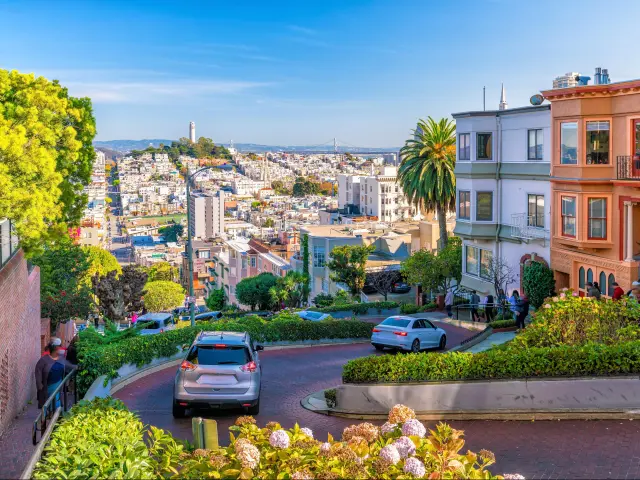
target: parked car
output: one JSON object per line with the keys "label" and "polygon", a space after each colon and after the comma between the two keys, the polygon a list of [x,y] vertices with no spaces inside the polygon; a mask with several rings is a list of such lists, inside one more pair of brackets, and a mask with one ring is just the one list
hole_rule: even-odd
{"label": "parked car", "polygon": [[222,318],[222,312],[218,311],[212,311],[208,312],[202,313],[195,315],[195,321],[215,321],[221,318]]}
{"label": "parked car", "polygon": [[247,332],[203,332],[198,335],[189,349],[175,376],[173,400],[173,417],[178,418],[184,417],[188,408],[214,408],[218,409],[240,407],[247,408],[250,414],[254,415],[259,413],[261,382],[261,366],[258,353],[263,347],[255,344]]}
{"label": "parked car", "polygon": [[300,311],[296,312],[294,312],[304,320],[313,321],[320,321],[324,320],[330,316],[329,314],[324,314],[320,312],[311,311],[307,310],[303,310],[305,311]]}
{"label": "parked car", "polygon": [[441,328],[434,326],[429,320],[423,319],[418,319],[406,316],[393,316],[386,319],[381,323],[373,328],[371,343],[376,349],[381,351],[386,347],[397,349],[408,350],[414,352],[418,352],[423,349],[430,348],[437,348],[441,350],[445,349],[446,345],[446,332]]}
{"label": "parked car", "polygon": [[[189,308],[183,307],[178,308],[174,309],[173,313],[179,316],[179,319],[183,321],[190,319],[190,312]],[[195,316],[200,314],[208,312],[208,308],[203,305],[196,305],[194,309]]]}
{"label": "parked car", "polygon": [[136,323],[141,324],[141,323],[152,322],[152,324],[140,330],[140,335],[149,335],[161,333],[165,331],[175,329],[175,325],[172,313],[148,313],[138,317],[138,318]]}
{"label": "parked car", "polygon": [[373,286],[370,284],[365,284],[363,288],[362,287],[362,292],[365,294],[373,294],[377,293],[377,289]]}
{"label": "parked car", "polygon": [[400,283],[395,283],[392,287],[392,293],[399,293],[401,294],[410,292],[411,288],[411,286],[403,282],[398,282]]}

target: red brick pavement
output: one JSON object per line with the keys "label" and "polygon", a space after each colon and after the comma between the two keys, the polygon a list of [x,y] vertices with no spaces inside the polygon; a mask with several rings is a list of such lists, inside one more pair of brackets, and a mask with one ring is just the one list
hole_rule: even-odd
{"label": "red brick pavement", "polygon": [[[543,421],[537,422],[505,421],[453,421],[452,426],[466,431],[467,447],[475,451],[486,448],[494,452],[498,460],[493,473],[520,473],[529,478],[640,478],[640,423],[631,421]],[[354,421],[316,414],[300,407],[300,400],[306,395],[340,383],[342,365],[350,359],[374,353],[370,345],[360,344],[271,351],[262,353],[264,371],[261,410],[257,418],[261,425],[274,419],[289,428],[295,423],[314,429],[317,438],[323,439],[327,432],[338,437],[343,428]],[[175,368],[169,368],[129,385],[115,395],[140,415],[143,421],[168,430],[178,437],[191,439],[191,419],[174,420],[170,412]],[[241,411],[223,412],[200,412],[196,414],[218,419],[222,442],[227,442],[226,431]],[[448,325],[442,325],[448,332],[451,346],[474,333]]]}

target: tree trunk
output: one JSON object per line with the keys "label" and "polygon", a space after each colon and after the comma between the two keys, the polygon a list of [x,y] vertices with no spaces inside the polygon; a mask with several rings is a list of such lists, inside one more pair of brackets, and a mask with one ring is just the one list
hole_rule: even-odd
{"label": "tree trunk", "polygon": [[439,250],[444,249],[447,245],[448,241],[448,237],[446,221],[446,210],[442,206],[438,205],[436,208],[436,211],[438,219],[440,233]]}

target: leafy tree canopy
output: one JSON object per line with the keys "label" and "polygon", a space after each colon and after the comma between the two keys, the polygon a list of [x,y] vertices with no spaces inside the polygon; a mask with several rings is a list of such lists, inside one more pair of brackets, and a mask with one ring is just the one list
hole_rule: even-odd
{"label": "leafy tree canopy", "polygon": [[547,297],[552,296],[555,289],[555,281],[553,271],[545,265],[539,262],[532,262],[524,267],[523,286],[531,304],[537,309],[541,307]]}
{"label": "leafy tree canopy", "polygon": [[269,293],[271,298],[272,305],[277,307],[283,304],[290,308],[299,308],[307,301],[309,293],[309,286],[308,277],[300,272],[291,270],[283,277],[278,277],[275,285],[271,288]]}
{"label": "leafy tree canopy", "polygon": [[294,197],[304,197],[310,195],[317,195],[320,191],[320,185],[312,180],[302,177],[298,177],[295,181],[293,188],[292,193]]}
{"label": "leafy tree canopy", "polygon": [[417,251],[404,261],[401,267],[401,272],[409,284],[420,284],[425,291],[443,292],[451,286],[453,280],[459,283],[461,279],[462,271],[462,243],[459,237],[451,237],[446,247],[437,254],[425,249]]}
{"label": "leafy tree canopy", "polygon": [[206,307],[213,311],[220,311],[224,309],[226,301],[226,296],[223,288],[215,289],[211,291],[205,301]]}
{"label": "leafy tree canopy", "polygon": [[165,240],[168,242],[177,242],[179,238],[183,235],[184,231],[184,226],[177,223],[176,223],[158,229],[159,234],[164,236]]}
{"label": "leafy tree canopy", "polygon": [[99,301],[99,307],[102,314],[110,320],[116,322],[124,320],[127,312],[133,312],[141,310],[143,306],[142,298],[145,293],[144,289],[147,279],[147,274],[138,266],[130,265],[123,268],[121,276],[117,276],[116,271],[112,271],[103,276],[97,274],[92,277],[93,290]]}
{"label": "leafy tree canopy", "polygon": [[109,251],[95,246],[81,247],[86,254],[89,262],[89,267],[82,281],[89,286],[91,285],[91,278],[96,274],[103,276],[112,271],[116,271],[118,275],[123,271],[117,260]]}
{"label": "leafy tree canopy", "polygon": [[76,226],[81,219],[87,199],[82,190],[89,183],[95,154],[92,143],[96,130],[90,99],[69,97],[67,90],[56,81],[12,71],[0,70],[0,208],[1,216],[12,220],[22,246],[27,253],[42,247],[44,242],[62,237],[69,226]]}
{"label": "leafy tree canopy", "polygon": [[168,154],[170,159],[180,168],[183,166],[176,163],[181,155],[189,156],[193,158],[208,159],[232,159],[230,152],[223,146],[215,145],[213,141],[209,138],[204,137],[200,137],[196,143],[192,142],[187,138],[182,137],[177,141],[173,141],[170,146],[161,144],[159,147],[149,147],[144,150],[134,150],[130,152],[132,156],[138,157],[145,153],[164,153]]}
{"label": "leafy tree canopy", "polygon": [[277,278],[273,274],[265,272],[257,276],[246,278],[240,281],[236,286],[236,297],[241,304],[248,305],[253,310],[257,307],[261,310],[267,310],[271,303],[270,289],[275,286]]}
{"label": "leafy tree canopy", "polygon": [[368,257],[374,250],[374,246],[346,245],[335,247],[331,252],[330,260],[326,263],[331,272],[330,277],[334,282],[343,283],[348,287],[352,296],[357,295],[364,286],[366,278],[366,264]]}
{"label": "leafy tree canopy", "polygon": [[170,310],[183,304],[185,300],[185,293],[184,288],[179,284],[171,281],[157,280],[159,281],[148,282],[145,287],[146,292],[144,295],[144,304],[146,309],[151,312],[157,312]]}
{"label": "leafy tree canopy", "polygon": [[174,281],[178,280],[179,273],[179,269],[173,266],[167,262],[158,262],[146,268],[146,272],[148,276],[147,282],[164,281]]}

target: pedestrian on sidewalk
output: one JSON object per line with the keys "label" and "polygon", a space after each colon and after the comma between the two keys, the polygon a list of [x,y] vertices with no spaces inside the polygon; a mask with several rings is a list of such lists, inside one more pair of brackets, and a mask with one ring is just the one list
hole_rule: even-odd
{"label": "pedestrian on sidewalk", "polygon": [[519,300],[517,307],[518,310],[516,320],[518,330],[525,328],[525,320],[528,315],[529,311],[529,306],[530,306],[528,298],[526,294],[524,294]]}
{"label": "pedestrian on sidewalk", "polygon": [[[41,357],[36,364],[35,371],[35,376],[37,391],[38,407],[41,409],[46,401],[60,384],[65,376],[66,367],[70,368],[74,367],[60,355],[60,346],[50,343],[47,347],[48,354]],[[56,396],[54,409],[60,406],[60,399],[59,394]]]}
{"label": "pedestrian on sidewalk", "polygon": [[495,312],[494,303],[495,301],[493,295],[489,294],[488,294],[485,299],[485,314],[487,323],[492,322],[495,317]]}
{"label": "pedestrian on sidewalk", "polygon": [[587,297],[593,297],[597,299],[598,300],[600,300],[601,295],[600,290],[596,288],[592,282],[588,282],[586,283],[587,291]]}
{"label": "pedestrian on sidewalk", "polygon": [[445,306],[447,314],[449,318],[452,318],[452,309],[454,302],[454,297],[453,290],[449,289],[446,294],[445,297]]}
{"label": "pedestrian on sidewalk", "polygon": [[515,320],[516,318],[517,320],[518,308],[518,304],[520,300],[519,294],[517,290],[513,290],[512,295],[509,299],[510,309]]}
{"label": "pedestrian on sidewalk", "polygon": [[614,289],[612,297],[613,300],[620,300],[624,295],[624,291],[619,285],[616,281],[611,284],[614,288]]}
{"label": "pedestrian on sidewalk", "polygon": [[474,322],[479,320],[478,308],[481,300],[476,291],[474,289],[470,298],[471,306],[470,304],[471,309],[471,313],[472,321]]}

